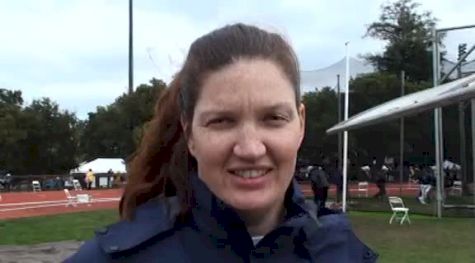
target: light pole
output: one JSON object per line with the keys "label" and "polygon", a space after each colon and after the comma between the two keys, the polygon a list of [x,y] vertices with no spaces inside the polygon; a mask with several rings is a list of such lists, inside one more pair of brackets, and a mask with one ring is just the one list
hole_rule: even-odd
{"label": "light pole", "polygon": [[[337,123],[340,123],[341,121],[341,102],[340,83],[340,76],[341,75],[337,74],[337,108],[337,115],[338,119]],[[342,136],[341,132],[338,132],[338,166],[339,168],[342,163]]]}
{"label": "light pole", "polygon": [[133,0],[129,0],[129,58],[128,56],[129,62],[129,73],[128,75],[129,81],[128,94],[132,94],[134,88],[133,85]]}
{"label": "light pole", "polygon": [[[348,132],[349,131],[345,130],[343,136],[343,179],[342,208],[343,212],[346,212],[346,207],[347,187],[347,177],[348,163],[347,165],[348,157]],[[345,42],[346,52],[346,56],[345,91],[345,102],[344,121],[348,120],[349,106],[349,65],[348,46],[349,42]]]}

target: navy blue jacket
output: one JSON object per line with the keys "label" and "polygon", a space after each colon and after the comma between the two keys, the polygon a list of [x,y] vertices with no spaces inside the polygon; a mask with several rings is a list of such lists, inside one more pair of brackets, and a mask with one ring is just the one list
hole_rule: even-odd
{"label": "navy blue jacket", "polygon": [[313,203],[306,202],[296,182],[292,182],[291,186],[287,192],[286,201],[287,214],[284,222],[269,233],[255,246],[243,222],[233,210],[217,199],[199,179],[192,180],[195,203],[188,219],[181,223],[174,219],[179,207],[176,198],[154,199],[137,208],[133,222],[124,220],[96,232],[95,238],[85,243],[76,254],[66,260],[68,262],[169,262],[177,263],[184,262],[275,262],[376,262],[377,255],[361,242],[352,231],[349,221],[344,214],[318,214]]}

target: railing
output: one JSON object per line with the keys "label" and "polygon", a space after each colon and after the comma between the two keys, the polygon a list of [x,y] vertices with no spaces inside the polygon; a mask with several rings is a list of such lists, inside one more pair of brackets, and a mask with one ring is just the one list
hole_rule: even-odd
{"label": "railing", "polygon": [[[22,175],[0,176],[0,192],[28,191],[32,191],[32,181],[35,180],[39,181],[41,186],[42,191],[52,190],[73,189],[72,179],[77,179],[84,189],[86,186],[84,179],[84,174],[60,174],[58,175]],[[102,188],[115,188],[119,187],[123,184],[125,176],[124,174],[107,174],[99,173],[95,174],[96,178],[95,186]],[[107,183],[103,184],[105,180]]]}

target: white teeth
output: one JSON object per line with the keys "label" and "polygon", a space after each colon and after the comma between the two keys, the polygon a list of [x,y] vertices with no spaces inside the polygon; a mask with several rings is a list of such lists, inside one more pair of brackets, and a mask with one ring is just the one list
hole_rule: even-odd
{"label": "white teeth", "polygon": [[238,170],[240,171],[236,171],[233,173],[241,177],[246,178],[252,178],[261,176],[265,174],[267,172],[264,170]]}

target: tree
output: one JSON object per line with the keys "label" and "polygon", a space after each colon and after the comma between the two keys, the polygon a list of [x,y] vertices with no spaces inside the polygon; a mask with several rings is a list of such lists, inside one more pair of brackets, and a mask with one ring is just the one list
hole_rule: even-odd
{"label": "tree", "polygon": [[385,50],[382,54],[375,54],[367,55],[366,59],[374,65],[379,71],[397,74],[404,70],[408,79],[414,81],[425,81],[431,79],[432,69],[432,57],[431,53],[428,49],[431,45],[431,29],[436,23],[437,19],[433,18],[429,12],[418,13],[416,10],[419,5],[411,0],[400,0],[396,2],[383,5],[381,14],[378,21],[370,24],[367,29],[366,36],[376,38],[387,42]]}
{"label": "tree", "polygon": [[4,169],[8,171],[13,171],[15,168],[18,161],[17,157],[20,153],[18,151],[17,146],[21,140],[25,139],[27,135],[26,131],[20,127],[21,125],[20,117],[22,113],[22,107],[23,101],[21,91],[12,91],[4,89],[0,89],[0,169]]}
{"label": "tree", "polygon": [[320,91],[309,92],[303,95],[303,102],[306,107],[306,120],[305,135],[300,152],[300,156],[314,164],[317,163],[321,163],[322,156],[329,154],[326,150],[329,149],[334,149],[337,147],[324,147],[329,145],[336,146],[337,141],[335,136],[325,136],[325,130],[335,123],[337,110],[336,105],[337,98],[335,92],[329,88],[325,88]]}
{"label": "tree", "polygon": [[[335,163],[337,157],[337,135],[326,135],[326,130],[337,123],[337,93],[329,88],[325,88],[304,94],[303,99],[306,109],[306,124],[305,137],[299,152],[299,159],[307,161],[311,164],[322,164],[324,157]],[[349,157],[353,168],[368,164],[375,157],[381,160],[386,156],[391,157],[399,157],[399,119],[389,122],[358,129],[349,133]],[[389,73],[373,73],[360,76],[350,82],[351,99],[350,106],[350,116],[354,115],[375,106],[400,96],[400,81],[398,77]],[[414,163],[428,163],[432,160],[427,158],[433,154],[433,133],[432,116],[429,111],[415,116],[406,118],[405,133],[405,145],[406,159]],[[429,82],[416,82],[406,81],[406,93],[412,93],[431,87]],[[449,128],[445,131],[451,132]],[[446,120],[452,123],[453,120]]]}
{"label": "tree", "polygon": [[[351,81],[350,90],[352,91],[351,96],[350,111],[352,116],[353,115],[375,106],[396,98],[400,96],[400,80],[396,75],[388,73],[373,73],[362,76]],[[352,132],[355,137],[357,148],[360,158],[359,162],[366,163],[374,157],[381,159],[385,156],[392,156],[394,157],[399,155],[399,120],[387,122],[358,129]],[[419,156],[423,155],[423,153],[433,153],[432,140],[431,138],[433,130],[431,112],[420,114],[414,117],[407,117],[405,123],[405,145],[406,157],[420,160]],[[405,87],[405,93],[408,94],[429,88],[431,86],[429,82],[415,82],[407,81]]]}
{"label": "tree", "polygon": [[78,141],[75,130],[76,130],[77,120],[75,115],[67,111],[61,111],[56,103],[47,98],[44,98],[39,100],[35,100],[28,106],[24,109],[22,119],[22,127],[27,132],[27,136],[17,147],[22,150],[23,155],[18,157],[22,162],[22,167],[17,167],[18,173],[42,174],[58,174],[67,172],[77,165],[75,155],[77,151]]}
{"label": "tree", "polygon": [[149,84],[141,84],[130,94],[124,94],[115,100],[115,102],[105,107],[98,107],[96,112],[89,113],[89,117],[84,126],[81,136],[81,160],[88,160],[100,157],[116,157],[125,158],[134,152],[136,147],[141,140],[143,127],[152,117],[154,106],[159,96],[166,86],[164,82],[156,79],[152,79]]}
{"label": "tree", "polygon": [[[335,91],[328,87],[303,94],[303,100],[306,110],[306,118],[305,137],[299,152],[299,159],[308,161],[311,164],[322,164],[327,159],[337,160],[337,151],[338,139],[337,135],[327,135],[326,130],[337,123],[337,95]],[[354,147],[352,139],[350,140],[351,146]]]}
{"label": "tree", "polygon": [[0,167],[15,174],[53,174],[66,172],[76,165],[75,158],[78,137],[75,134],[76,116],[68,112],[60,111],[58,105],[47,98],[33,101],[29,106],[23,108],[23,100],[20,91],[0,90]]}

